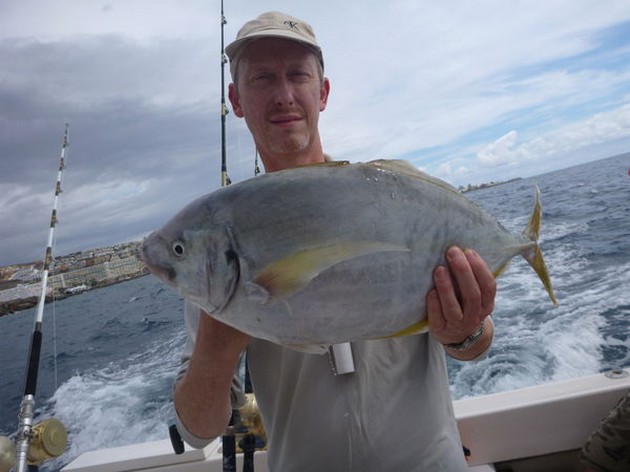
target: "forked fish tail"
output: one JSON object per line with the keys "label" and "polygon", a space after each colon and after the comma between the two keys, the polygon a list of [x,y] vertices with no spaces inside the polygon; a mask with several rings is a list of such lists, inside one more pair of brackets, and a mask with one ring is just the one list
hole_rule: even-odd
{"label": "forked fish tail", "polygon": [[557,305],[558,303],[554,293],[549,274],[548,269],[544,260],[542,251],[538,243],[542,218],[542,206],[540,196],[540,190],[536,186],[536,196],[534,206],[528,223],[523,231],[523,235],[535,244],[527,247],[522,253],[523,256],[534,270],[542,282],[552,302]]}

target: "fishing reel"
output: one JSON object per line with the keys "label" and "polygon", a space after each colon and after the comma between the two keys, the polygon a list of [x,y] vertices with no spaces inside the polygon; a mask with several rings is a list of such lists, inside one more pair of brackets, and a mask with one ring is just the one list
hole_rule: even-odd
{"label": "fishing reel", "polygon": [[263,450],[266,446],[266,435],[256,400],[253,393],[247,393],[245,405],[237,410],[233,410],[232,419],[223,437],[223,470],[226,472],[236,470],[236,452],[243,452],[243,472],[254,472],[254,454],[256,450]]}
{"label": "fishing reel", "polygon": [[266,435],[257,403],[256,399],[253,393],[248,393],[246,396],[246,401],[244,406],[238,410],[239,412],[239,426],[241,427],[236,429],[236,435],[239,436],[248,434],[252,435],[266,443]]}
{"label": "fishing reel", "polygon": [[[233,410],[233,420],[224,433],[224,437],[230,437],[234,438],[236,447],[235,451],[243,452],[247,449],[265,449],[267,440],[266,435],[260,414],[256,399],[253,393],[247,393],[244,406],[237,410]],[[180,454],[184,453],[185,447],[182,439],[174,424],[169,427],[169,433],[172,445],[175,453]],[[5,472],[1,468],[0,472]]]}
{"label": "fishing reel", "polygon": [[[28,448],[27,461],[28,465],[38,465],[47,460],[55,458],[61,455],[66,449],[68,442],[67,431],[61,422],[55,418],[48,418],[33,426],[30,432],[30,439]],[[12,440],[6,437],[0,437],[0,472],[8,472],[15,466],[16,460],[16,448]]]}
{"label": "fishing reel", "polygon": [[16,451],[14,443],[6,436],[0,436],[0,472],[8,472],[15,465],[16,459]]}

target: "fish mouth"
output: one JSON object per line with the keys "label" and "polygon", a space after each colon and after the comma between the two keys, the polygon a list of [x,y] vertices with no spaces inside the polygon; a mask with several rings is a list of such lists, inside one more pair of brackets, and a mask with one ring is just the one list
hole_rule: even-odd
{"label": "fish mouth", "polygon": [[145,262],[146,266],[152,274],[158,277],[173,286],[176,277],[176,271],[171,267],[166,267]]}
{"label": "fish mouth", "polygon": [[177,273],[173,267],[160,261],[160,249],[162,240],[157,233],[151,233],[143,242],[140,254],[141,259],[151,273],[163,280],[173,286]]}

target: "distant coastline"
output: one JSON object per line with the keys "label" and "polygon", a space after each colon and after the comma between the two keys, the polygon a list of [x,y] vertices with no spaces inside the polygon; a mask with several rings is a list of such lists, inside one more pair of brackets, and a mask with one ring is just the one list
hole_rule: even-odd
{"label": "distant coastline", "polygon": [[[148,271],[139,256],[141,242],[131,242],[117,245],[74,253],[56,258],[51,266],[46,293],[46,302],[62,299],[85,291],[110,285],[146,275]],[[29,263],[12,265],[0,267],[0,316],[31,308],[37,304],[41,293],[41,281],[42,261]]]}
{"label": "distant coastline", "polygon": [[468,186],[459,186],[458,189],[460,193],[464,193],[476,190],[493,187],[513,182],[518,181],[523,179],[520,177],[509,179],[510,180],[496,182],[492,181],[488,183],[477,184],[477,185],[468,184]]}

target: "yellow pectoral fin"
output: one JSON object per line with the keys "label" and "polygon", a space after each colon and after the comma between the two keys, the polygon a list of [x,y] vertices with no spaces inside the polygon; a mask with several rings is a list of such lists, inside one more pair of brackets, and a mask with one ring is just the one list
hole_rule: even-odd
{"label": "yellow pectoral fin", "polygon": [[408,248],[386,243],[372,242],[349,242],[317,247],[297,252],[284,257],[270,264],[257,274],[252,283],[266,293],[269,300],[276,300],[285,298],[303,289],[316,277],[325,270],[337,264],[360,256],[389,251],[400,251],[409,252]]}

